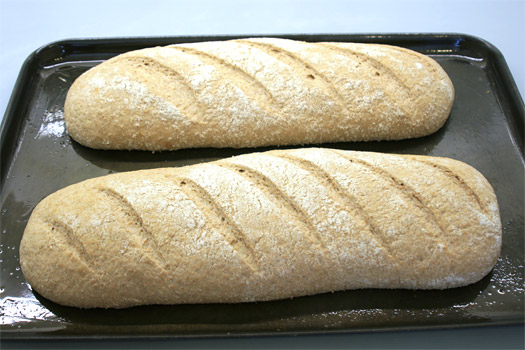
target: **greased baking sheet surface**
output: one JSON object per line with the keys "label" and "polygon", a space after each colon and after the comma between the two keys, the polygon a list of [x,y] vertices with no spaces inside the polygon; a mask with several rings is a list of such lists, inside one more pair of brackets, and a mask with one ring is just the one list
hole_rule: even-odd
{"label": "greased baking sheet surface", "polygon": [[285,334],[393,330],[524,323],[524,221],[523,104],[501,54],[489,44],[477,38],[453,34],[421,35],[323,35],[281,36],[310,41],[379,42],[407,47],[428,54],[439,62],[452,79],[456,93],[456,100],[449,119],[445,126],[435,134],[422,138],[401,141],[323,144],[314,146],[395,153],[420,154],[455,158],[474,166],[490,181],[498,197],[503,227],[503,247],[501,256],[492,272],[480,282],[466,287],[439,291],[375,290],[345,291],[271,302],[231,304],[144,306],[121,310],[83,310],[58,305],[39,296],[26,282],[20,269],[18,250],[23,231],[33,208],[45,196],[68,185],[90,178],[116,172],[150,168],[187,165],[272,148],[242,149],[192,149],[169,152],[103,151],[86,148],[71,140],[64,126],[63,105],[68,88],[81,73],[114,55],[133,49],[182,42],[225,39],[230,37],[194,37],[71,40],[47,45],[30,56],[23,67],[2,125],[2,148],[1,231],[0,258],[1,262],[0,309],[1,332],[3,338],[112,337],[161,337],[255,334]]}

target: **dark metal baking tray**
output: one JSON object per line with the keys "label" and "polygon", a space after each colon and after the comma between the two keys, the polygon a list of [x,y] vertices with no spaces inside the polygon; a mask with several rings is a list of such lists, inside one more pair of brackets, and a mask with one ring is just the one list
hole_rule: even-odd
{"label": "dark metal baking tray", "polygon": [[439,62],[452,78],[456,91],[456,100],[449,120],[441,130],[427,137],[401,141],[322,144],[317,146],[385,152],[420,154],[451,157],[471,164],[484,174],[494,187],[499,201],[504,233],[502,254],[494,270],[480,282],[466,287],[439,291],[379,290],[345,291],[271,302],[236,304],[145,306],[122,310],[84,310],[56,305],[33,292],[20,271],[18,250],[21,237],[31,211],[43,197],[67,185],[100,175],[137,169],[183,165],[213,160],[238,154],[269,149],[193,149],[170,152],[102,151],[85,148],[71,140],[64,128],[63,105],[68,87],[81,73],[110,57],[134,49],[175,43],[229,39],[234,37],[181,37],[69,40],[53,43],[35,51],[24,63],[1,127],[1,287],[1,334],[3,338],[36,338],[165,337],[328,333],[518,324],[524,320],[524,172],[523,141],[524,109],[523,102],[502,55],[490,44],[478,38],[459,34],[374,35],[277,35],[281,37],[310,41],[341,41],[382,43],[407,47],[431,56]]}

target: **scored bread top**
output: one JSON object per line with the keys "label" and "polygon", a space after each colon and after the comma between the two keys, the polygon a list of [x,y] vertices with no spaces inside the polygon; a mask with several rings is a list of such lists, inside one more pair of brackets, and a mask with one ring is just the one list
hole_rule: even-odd
{"label": "scored bread top", "polygon": [[178,168],[165,168],[114,174],[85,181],[65,188],[45,198],[33,211],[21,241],[20,262],[26,279],[37,292],[58,303],[80,307],[125,307],[148,304],[162,304],[264,301],[347,289],[374,288],[439,289],[463,286],[480,280],[493,268],[501,249],[501,225],[496,197],[488,181],[469,165],[452,159],[420,156],[395,155],[322,149],[298,149],[249,154],[213,162]]}
{"label": "scored bread top", "polygon": [[273,38],[253,38],[236,40],[182,44],[131,51],[113,58],[91,69],[79,77],[70,88],[64,107],[66,126],[72,138],[88,147],[106,149],[168,150],[197,147],[248,147],[349,141],[392,140],[425,136],[441,128],[449,116],[454,98],[454,91],[451,81],[439,64],[429,57],[407,49],[387,45],[334,42],[312,43]]}

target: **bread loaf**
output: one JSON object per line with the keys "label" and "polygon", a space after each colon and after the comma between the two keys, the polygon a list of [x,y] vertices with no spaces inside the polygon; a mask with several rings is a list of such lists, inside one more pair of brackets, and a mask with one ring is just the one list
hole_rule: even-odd
{"label": "bread loaf", "polygon": [[57,303],[85,308],[120,308],[146,304],[208,303],[231,303],[272,300],[347,289],[371,288],[438,289],[463,286],[478,281],[492,269],[499,255],[501,243],[501,226],[495,194],[486,179],[472,167],[451,159],[420,156],[394,155],[321,149],[297,149],[272,151],[239,156],[214,162],[178,168],[166,168],[115,174],[88,180],[63,189],[47,197],[34,209],[23,236],[20,249],[21,266],[27,280],[36,291]]}
{"label": "bread loaf", "polygon": [[132,51],[113,58],[91,69],[77,79],[68,92],[64,110],[66,126],[72,138],[85,146],[103,149],[169,150],[197,147],[246,147],[350,141],[393,140],[425,136],[438,130],[447,120],[453,103],[454,93],[451,81],[439,64],[427,56],[402,48],[383,45],[333,42],[311,43],[272,38],[254,38],[238,40],[183,44]]}

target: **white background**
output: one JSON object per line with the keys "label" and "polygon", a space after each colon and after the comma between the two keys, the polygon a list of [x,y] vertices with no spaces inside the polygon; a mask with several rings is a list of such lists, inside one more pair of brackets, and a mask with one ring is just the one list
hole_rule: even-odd
{"label": "white background", "polygon": [[[522,96],[525,94],[524,58],[525,34],[525,2],[521,0],[382,0],[347,1],[337,0],[275,0],[253,1],[229,0],[189,0],[185,1],[147,0],[32,1],[28,0],[0,0],[0,113],[2,118],[20,69],[24,61],[34,50],[51,42],[71,38],[124,37],[135,36],[177,36],[215,34],[362,33],[462,33],[481,37],[496,46],[504,54]],[[261,338],[214,340],[184,340],[177,342],[110,342],[94,343],[78,342],[46,343],[51,347],[62,346],[98,348],[115,347],[122,348],[177,347],[295,347],[306,348],[310,347],[331,348],[337,347],[370,348],[461,348],[465,347],[484,348],[505,347],[523,339],[523,327],[490,328],[420,332],[404,332],[334,336]],[[36,343],[10,343],[10,346],[33,347]]]}

